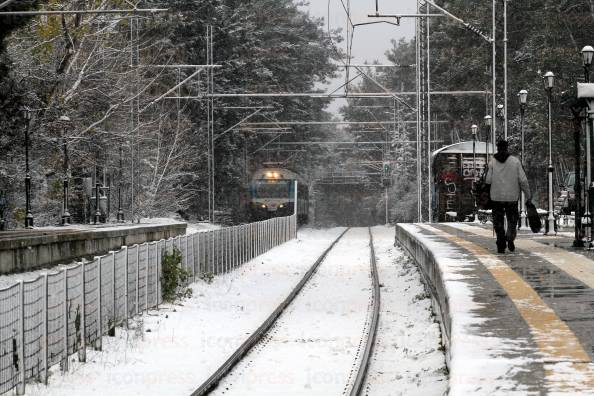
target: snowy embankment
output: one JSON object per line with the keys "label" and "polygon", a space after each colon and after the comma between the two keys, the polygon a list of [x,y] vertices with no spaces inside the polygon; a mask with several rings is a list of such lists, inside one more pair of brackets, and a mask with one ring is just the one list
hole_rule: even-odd
{"label": "snowy embankment", "polygon": [[178,305],[163,305],[158,312],[153,312],[131,322],[130,330],[118,329],[115,338],[104,337],[104,352],[89,351],[86,364],[79,364],[73,361],[69,373],[62,375],[57,368],[53,368],[48,387],[34,383],[27,386],[27,395],[97,395],[107,393],[111,396],[124,395],[188,395],[200,385],[264,320],[285,297],[319,256],[344,229],[320,230],[305,229],[299,232],[299,239],[276,248],[250,262],[232,273],[215,278],[212,284],[200,282],[193,285],[194,296]]}
{"label": "snowy embankment", "polygon": [[394,227],[373,227],[373,233],[376,258],[381,289],[381,303],[379,324],[373,358],[370,365],[367,378],[366,395],[371,396],[405,395],[432,396],[442,395],[447,392],[448,381],[445,357],[441,344],[441,336],[439,324],[435,322],[430,299],[424,289],[419,271],[414,262],[399,248],[394,247]]}

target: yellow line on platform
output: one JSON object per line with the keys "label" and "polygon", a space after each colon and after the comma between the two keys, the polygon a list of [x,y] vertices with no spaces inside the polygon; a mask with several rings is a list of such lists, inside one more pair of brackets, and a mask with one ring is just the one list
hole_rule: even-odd
{"label": "yellow line on platform", "polygon": [[[518,274],[505,263],[487,250],[473,243],[429,225],[417,225],[420,227],[436,235],[444,238],[458,245],[474,255],[479,261],[492,275],[506,292],[529,327],[535,342],[543,356],[546,363],[545,370],[548,383],[558,389],[591,390],[594,385],[594,367],[589,356],[584,349],[576,336],[563,320],[543,301],[535,290]],[[555,364],[560,362],[569,363],[578,375],[561,376],[557,370],[553,371]]]}
{"label": "yellow line on platform", "polygon": [[[571,276],[587,285],[589,287],[594,289],[594,261],[582,255],[568,251],[564,249],[545,244],[532,239],[517,239],[515,243],[516,247],[532,253],[544,259]],[[456,224],[452,223],[447,225],[454,228],[481,236],[492,237],[492,232],[481,227],[472,226],[464,224]],[[542,237],[545,238],[555,238],[553,237]]]}

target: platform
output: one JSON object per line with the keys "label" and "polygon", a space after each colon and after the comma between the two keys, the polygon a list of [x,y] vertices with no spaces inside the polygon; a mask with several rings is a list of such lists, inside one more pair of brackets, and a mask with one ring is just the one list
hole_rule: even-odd
{"label": "platform", "polygon": [[433,299],[434,306],[441,323],[450,374],[450,395],[487,394],[594,394],[594,263],[592,252],[571,249],[572,238],[568,235],[550,236],[520,232],[514,253],[497,254],[493,232],[490,227],[466,223],[445,223],[441,224],[396,225],[396,241],[407,250],[420,267]]}
{"label": "platform", "polygon": [[116,250],[123,246],[170,238],[186,233],[187,224],[183,223],[173,222],[166,224],[117,224],[90,226],[92,225],[76,225],[56,228],[52,227],[0,232],[0,275],[33,270],[44,267],[70,262],[76,259],[104,254],[112,250]]}

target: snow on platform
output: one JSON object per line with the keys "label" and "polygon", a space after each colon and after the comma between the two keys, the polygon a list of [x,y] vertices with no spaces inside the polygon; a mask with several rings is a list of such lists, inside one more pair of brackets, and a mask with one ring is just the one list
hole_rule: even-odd
{"label": "snow on platform", "polygon": [[477,225],[448,223],[425,225],[398,225],[396,234],[399,241],[415,259],[422,269],[428,288],[432,291],[434,304],[442,320],[442,328],[448,348],[447,353],[450,372],[449,395],[563,394],[568,395],[594,394],[593,333],[594,319],[591,308],[594,302],[594,292],[587,282],[592,271],[585,256],[553,246],[562,243],[562,239],[522,233],[516,243],[517,251],[497,255],[492,230]]}

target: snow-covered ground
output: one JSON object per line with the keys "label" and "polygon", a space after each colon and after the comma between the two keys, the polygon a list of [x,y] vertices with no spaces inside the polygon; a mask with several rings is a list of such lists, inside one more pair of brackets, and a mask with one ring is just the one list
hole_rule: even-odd
{"label": "snow-covered ground", "polygon": [[[107,394],[111,396],[128,395],[188,395],[213,373],[280,303],[319,256],[344,229],[321,230],[302,229],[298,239],[276,248],[227,275],[215,278],[212,284],[200,282],[193,285],[194,296],[177,305],[166,305],[132,322],[129,330],[118,329],[115,338],[104,337],[104,352],[89,351],[87,364],[79,364],[72,356],[69,373],[63,374],[54,366],[48,387],[38,384],[27,384],[27,395],[80,396]],[[267,338],[236,369],[230,380],[223,380],[215,394],[339,395],[344,393],[358,366],[358,352],[369,317],[370,287],[368,238],[367,229],[355,229],[346,234],[344,240],[337,245],[297,299],[289,308]],[[416,268],[393,246],[394,228],[378,227],[374,229],[382,294],[382,306],[379,335],[367,385],[368,395],[442,395],[447,386],[443,353],[438,350],[439,332],[431,317],[429,302],[424,294]]]}
{"label": "snow-covered ground", "polygon": [[342,395],[353,381],[358,369],[358,358],[368,318],[371,289],[368,230],[363,227],[350,230],[328,255],[316,273],[263,340],[244,359],[228,377],[218,385],[212,395]]}
{"label": "snow-covered ground", "polygon": [[372,229],[381,290],[381,303],[379,324],[373,359],[372,358],[367,377],[366,396],[411,395],[426,396],[446,394],[448,386],[445,357],[441,345],[441,338],[439,326],[434,320],[430,298],[425,292],[419,272],[413,261],[403,254],[402,250],[394,246],[394,228],[382,227],[376,227]]}
{"label": "snow-covered ground", "polygon": [[104,337],[104,352],[88,352],[88,364],[71,363],[70,373],[62,375],[57,367],[53,369],[48,386],[27,384],[27,395],[59,395],[78,396],[106,394],[111,396],[126,395],[188,395],[200,385],[264,320],[285,297],[319,256],[344,229],[320,230],[305,229],[300,231],[298,240],[291,241],[257,258],[230,274],[215,278],[212,284],[200,282],[193,285],[194,296],[179,305],[168,305],[134,322],[130,331],[118,330],[116,338]]}

